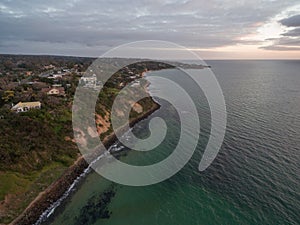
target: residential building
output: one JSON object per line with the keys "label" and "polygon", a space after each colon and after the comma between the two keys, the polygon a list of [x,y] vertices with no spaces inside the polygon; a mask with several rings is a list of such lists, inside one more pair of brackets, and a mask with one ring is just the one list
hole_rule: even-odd
{"label": "residential building", "polygon": [[41,103],[38,101],[34,102],[20,102],[12,107],[11,110],[17,112],[26,112],[31,109],[40,109],[41,107]]}
{"label": "residential building", "polygon": [[99,81],[97,81],[97,79],[96,74],[91,75],[93,76],[87,77],[85,76],[81,77],[80,82],[81,85],[88,88],[97,88],[100,84],[101,86],[101,82]]}
{"label": "residential building", "polygon": [[47,94],[48,95],[54,95],[65,96],[65,91],[63,87],[53,87],[49,88],[44,88],[43,87],[42,92]]}

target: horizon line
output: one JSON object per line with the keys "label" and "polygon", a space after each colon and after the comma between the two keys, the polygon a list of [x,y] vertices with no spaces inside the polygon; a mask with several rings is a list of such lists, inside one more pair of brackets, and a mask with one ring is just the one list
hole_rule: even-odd
{"label": "horizon line", "polygon": [[[65,54],[67,55],[61,54],[56,54],[38,53],[0,53],[0,56],[8,55],[9,56],[45,56],[64,57],[85,58],[99,58],[102,56],[85,56],[75,55],[71,55]],[[295,61],[300,60],[300,58],[206,58],[200,59],[203,60],[237,60],[279,60],[293,60]],[[121,58],[126,59],[125,57],[111,57],[112,58]],[[196,60],[194,59],[183,59],[186,60]],[[170,60],[179,60],[177,59],[167,59]],[[109,57],[105,57],[105,58],[109,58]],[[134,57],[129,57],[132,58]]]}

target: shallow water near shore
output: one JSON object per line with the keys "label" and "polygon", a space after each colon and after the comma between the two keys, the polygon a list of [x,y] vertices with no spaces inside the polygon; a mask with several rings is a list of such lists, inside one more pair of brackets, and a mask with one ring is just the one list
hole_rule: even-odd
{"label": "shallow water near shore", "polygon": [[[96,173],[91,172],[76,185],[76,190],[55,210],[43,224],[59,225],[64,224],[105,224],[109,225],[128,224],[132,225],[149,224],[256,224],[300,224],[299,212],[300,208],[300,138],[300,61],[246,61],[206,61],[212,68],[223,90],[228,114],[228,121],[225,139],[219,154],[211,166],[203,172],[198,172],[198,165],[208,140],[210,127],[210,112],[204,96],[195,85],[175,70],[166,70],[154,72],[147,75],[158,73],[165,77],[170,77],[189,87],[189,94],[193,97],[200,116],[201,132],[197,148],[190,162],[176,175],[161,183],[144,187],[133,187],[115,184],[105,179]],[[160,116],[165,119],[168,126],[168,135],[161,145],[154,150],[146,153],[142,152],[131,151],[116,144],[113,148],[118,149],[122,148],[119,154],[120,160],[135,165],[143,165],[157,162],[168,156],[176,145],[180,131],[177,112],[166,102],[158,100],[162,107],[147,118],[134,126],[133,132],[140,137],[146,137],[148,133],[147,124],[153,117]],[[160,88],[167,88],[153,82],[149,88],[153,93]]]}

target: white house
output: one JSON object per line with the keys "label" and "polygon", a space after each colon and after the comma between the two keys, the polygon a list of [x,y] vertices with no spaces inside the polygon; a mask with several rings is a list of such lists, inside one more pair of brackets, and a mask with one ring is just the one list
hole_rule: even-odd
{"label": "white house", "polygon": [[41,108],[41,104],[38,100],[37,102],[20,102],[12,107],[11,110],[17,112],[26,112],[31,109],[39,109]]}
{"label": "white house", "polygon": [[83,76],[82,76],[80,80],[80,84],[84,86],[84,87],[91,88],[97,88],[100,84],[101,82],[99,81],[98,83],[96,74],[93,74],[93,75],[89,77]]}
{"label": "white house", "polygon": [[50,74],[47,78],[49,79],[53,79],[62,78],[63,75],[61,74]]}
{"label": "white house", "polygon": [[131,87],[136,87],[140,86],[140,81],[134,81],[131,85]]}

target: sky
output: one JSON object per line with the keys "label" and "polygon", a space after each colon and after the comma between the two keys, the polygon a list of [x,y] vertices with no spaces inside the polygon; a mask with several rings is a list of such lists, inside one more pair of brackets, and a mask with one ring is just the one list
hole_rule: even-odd
{"label": "sky", "polygon": [[183,46],[193,51],[203,59],[300,59],[300,0],[247,0],[243,1],[231,0],[135,0],[50,0],[46,1],[30,0],[0,0],[0,53],[17,54],[40,54],[86,56],[98,56],[110,49],[119,45],[141,40],[160,40],[172,42]]}

